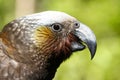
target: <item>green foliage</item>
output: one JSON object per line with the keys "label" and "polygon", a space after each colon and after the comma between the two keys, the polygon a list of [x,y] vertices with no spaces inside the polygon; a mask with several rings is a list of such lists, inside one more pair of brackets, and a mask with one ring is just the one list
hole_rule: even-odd
{"label": "green foliage", "polygon": [[15,4],[15,0],[9,0],[11,1],[5,0],[0,0],[0,29],[4,27],[3,26],[13,19],[14,15],[15,6],[14,2]]}

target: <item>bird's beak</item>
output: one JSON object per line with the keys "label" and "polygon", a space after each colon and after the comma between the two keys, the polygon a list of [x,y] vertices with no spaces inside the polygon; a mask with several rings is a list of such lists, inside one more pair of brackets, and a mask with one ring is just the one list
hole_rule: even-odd
{"label": "bird's beak", "polygon": [[[73,48],[73,50],[81,50],[84,49],[86,47],[83,44],[86,44],[91,54],[91,60],[93,58],[96,52],[96,48],[97,48],[96,38],[94,34],[90,28],[88,28],[86,25],[83,24],[81,22],[80,27],[78,28],[73,33],[79,39],[79,42],[75,43],[72,44],[72,48]],[[83,44],[82,43],[83,43]],[[74,44],[74,45],[73,45]]]}

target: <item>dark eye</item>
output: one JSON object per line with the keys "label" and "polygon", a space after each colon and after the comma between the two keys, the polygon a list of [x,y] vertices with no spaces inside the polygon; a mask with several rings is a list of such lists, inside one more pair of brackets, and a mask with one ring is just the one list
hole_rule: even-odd
{"label": "dark eye", "polygon": [[74,25],[75,28],[79,28],[80,27],[80,23],[79,22],[75,22]]}
{"label": "dark eye", "polygon": [[62,27],[60,24],[56,23],[57,24],[54,24],[51,26],[54,31],[61,31]]}

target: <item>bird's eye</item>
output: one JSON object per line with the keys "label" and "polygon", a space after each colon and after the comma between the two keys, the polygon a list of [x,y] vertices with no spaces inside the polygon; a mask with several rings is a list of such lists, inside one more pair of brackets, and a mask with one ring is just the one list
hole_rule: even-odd
{"label": "bird's eye", "polygon": [[58,24],[54,24],[51,26],[54,31],[61,31],[62,27],[62,25],[61,25],[57,23]]}
{"label": "bird's eye", "polygon": [[79,28],[80,27],[80,23],[76,22],[75,21],[74,26],[75,28]]}

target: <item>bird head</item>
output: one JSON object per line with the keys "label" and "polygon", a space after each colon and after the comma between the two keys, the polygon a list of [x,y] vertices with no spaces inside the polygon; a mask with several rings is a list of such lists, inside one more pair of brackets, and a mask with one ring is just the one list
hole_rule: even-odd
{"label": "bird head", "polygon": [[75,18],[63,12],[55,11],[46,11],[44,12],[38,13],[22,17],[12,21],[5,26],[1,33],[2,33],[1,39],[2,37],[3,39],[3,41],[6,45],[7,54],[12,58],[16,59],[17,61],[26,62],[24,61],[29,62],[31,59],[31,57],[39,57],[40,55],[44,55],[51,54],[57,56],[61,55],[62,54],[64,58],[65,59],[71,55],[72,53],[72,52],[84,50],[87,46],[89,50],[92,58],[94,57],[96,50],[96,39],[94,34],[92,31],[92,30],[82,23]]}
{"label": "bird head", "polygon": [[[45,50],[45,52],[44,53],[48,51],[48,53],[51,52],[57,53],[54,55],[60,55],[58,54],[64,53],[64,54],[69,56],[72,52],[79,51],[83,50],[87,46],[89,50],[91,55],[91,60],[94,56],[96,51],[96,39],[94,34],[91,30],[90,28],[89,28],[85,25],[79,21],[75,18],[65,13],[56,11],[46,11],[36,15],[37,20],[38,19],[40,19],[40,22],[38,23],[42,24],[41,26],[37,26],[35,33],[35,39],[37,46],[41,47],[41,49],[43,48],[42,52],[43,51]],[[37,15],[39,16],[38,18]],[[44,49],[43,47],[44,45]]]}

